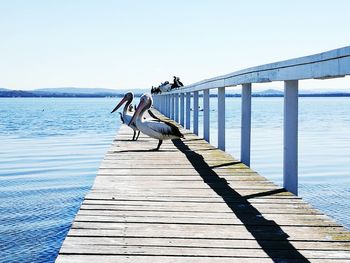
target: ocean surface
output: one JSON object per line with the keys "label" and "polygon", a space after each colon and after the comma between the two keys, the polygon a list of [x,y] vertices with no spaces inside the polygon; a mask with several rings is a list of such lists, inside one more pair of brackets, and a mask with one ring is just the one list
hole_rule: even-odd
{"label": "ocean surface", "polygon": [[54,262],[55,258],[85,195],[91,187],[100,163],[109,147],[119,125],[119,114],[109,114],[119,99],[37,98],[11,98],[9,99],[0,99],[0,211],[0,262]]}
{"label": "ocean surface", "polygon": [[[91,187],[99,166],[120,124],[119,114],[109,114],[119,99],[113,98],[8,98],[0,98],[0,248],[0,262],[53,262],[85,195]],[[300,98],[299,109],[299,195],[316,207],[350,229],[350,98]],[[282,154],[283,98],[252,98],[252,146],[251,167],[278,184],[282,184]],[[226,98],[226,147],[228,152],[239,159],[240,133],[240,98]],[[217,138],[217,98],[211,98],[211,142],[216,146]]]}

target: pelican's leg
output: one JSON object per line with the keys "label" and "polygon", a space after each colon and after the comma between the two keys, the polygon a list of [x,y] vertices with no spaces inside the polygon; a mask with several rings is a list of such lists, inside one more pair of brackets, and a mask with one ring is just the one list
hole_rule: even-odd
{"label": "pelican's leg", "polygon": [[134,129],[134,134],[132,140],[133,142],[135,139],[136,131]]}
{"label": "pelican's leg", "polygon": [[154,150],[159,150],[160,147],[163,141],[164,140],[159,140],[159,142],[157,148]]}
{"label": "pelican's leg", "polygon": [[140,133],[140,132],[139,130],[137,136],[135,140],[138,140]]}

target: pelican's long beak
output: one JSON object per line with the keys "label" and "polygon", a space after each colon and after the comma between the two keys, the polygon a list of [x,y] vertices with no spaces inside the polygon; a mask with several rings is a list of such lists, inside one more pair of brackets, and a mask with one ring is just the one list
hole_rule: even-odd
{"label": "pelican's long beak", "polygon": [[127,99],[125,95],[123,98],[118,104],[111,112],[112,113],[116,111]]}
{"label": "pelican's long beak", "polygon": [[132,124],[140,113],[141,111],[144,107],[146,103],[142,101],[141,101],[137,107],[132,118],[129,123],[128,125],[129,127],[131,123]]}

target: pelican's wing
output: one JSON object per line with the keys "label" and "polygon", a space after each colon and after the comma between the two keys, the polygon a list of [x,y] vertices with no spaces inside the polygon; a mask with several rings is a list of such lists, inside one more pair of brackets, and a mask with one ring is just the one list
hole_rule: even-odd
{"label": "pelican's wing", "polygon": [[154,120],[161,121],[152,111],[148,109],[148,113]]}
{"label": "pelican's wing", "polygon": [[185,137],[183,135],[178,128],[178,127],[173,124],[169,122],[160,121],[154,120],[149,120],[151,121],[147,121],[147,126],[152,130],[156,132],[161,133],[167,135],[171,135],[176,136],[181,138]]}

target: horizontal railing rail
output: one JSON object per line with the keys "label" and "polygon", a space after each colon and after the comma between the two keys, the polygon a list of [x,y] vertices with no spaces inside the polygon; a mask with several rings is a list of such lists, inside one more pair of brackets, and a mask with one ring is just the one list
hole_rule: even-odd
{"label": "horizontal railing rail", "polygon": [[350,74],[350,46],[341,48],[317,54],[268,64],[241,70],[228,74],[204,80],[183,87],[159,94],[154,96],[154,107],[158,109],[161,113],[178,122],[187,129],[191,129],[191,97],[193,100],[193,132],[198,135],[198,108],[199,92],[203,92],[203,136],[206,141],[210,142],[210,105],[209,101],[210,95],[210,89],[218,89],[218,148],[225,150],[225,88],[235,86],[242,85],[241,124],[241,162],[250,165],[251,131],[251,96],[253,83],[261,83],[277,81],[284,81],[284,125],[283,142],[284,146],[283,157],[283,185],[287,190],[296,194],[298,193],[298,92],[299,80],[312,79],[326,79],[343,77]]}

